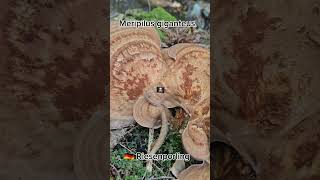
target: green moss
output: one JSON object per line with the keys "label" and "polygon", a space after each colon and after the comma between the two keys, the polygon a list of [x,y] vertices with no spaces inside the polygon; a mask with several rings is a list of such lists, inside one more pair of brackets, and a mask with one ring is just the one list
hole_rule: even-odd
{"label": "green moss", "polygon": [[176,19],[177,18],[173,16],[164,9],[160,7],[156,7],[158,8],[155,8],[151,11],[149,12],[139,11],[132,15],[136,18],[134,19],[140,20],[157,21],[163,20],[164,21],[175,21]]}
{"label": "green moss", "polygon": [[[142,10],[134,9],[126,12],[126,19],[144,20],[149,21],[175,21],[177,20],[175,16],[172,15],[164,9],[160,7],[156,7],[158,8],[155,8],[151,11],[150,12],[146,12]],[[159,29],[157,29],[157,31],[159,34],[161,40],[165,40],[164,39],[166,36],[165,32],[164,32]]]}
{"label": "green moss", "polygon": [[161,30],[157,28],[156,29],[156,30],[158,33],[160,37],[161,41],[163,41],[166,37],[166,33]]}

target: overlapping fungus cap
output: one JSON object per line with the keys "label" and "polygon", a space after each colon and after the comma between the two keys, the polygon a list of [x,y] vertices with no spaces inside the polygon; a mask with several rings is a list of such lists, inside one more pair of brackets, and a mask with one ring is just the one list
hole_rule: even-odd
{"label": "overlapping fungus cap", "polygon": [[[200,117],[209,116],[210,114],[210,97],[208,97],[204,99],[198,103],[194,105],[191,114],[192,112],[192,118],[194,119],[198,117]],[[207,126],[210,127],[210,125]]]}
{"label": "overlapping fungus cap", "polygon": [[168,48],[165,48],[161,50],[161,51],[163,58],[169,66],[169,68],[173,68],[174,64],[176,60],[176,56],[178,51],[185,47],[192,46],[193,46],[193,44],[185,43],[179,43],[181,44],[177,44]]}
{"label": "overlapping fungus cap", "polygon": [[[114,36],[120,35],[124,35],[123,39],[124,38],[129,38],[133,35],[139,35],[144,34],[149,37],[147,38],[145,39],[152,39],[152,41],[160,47],[160,42],[160,38],[158,34],[153,27],[138,27],[140,28],[130,27],[120,26],[120,25],[119,21],[112,21],[110,24],[110,34],[112,34]],[[160,48],[159,47],[159,52],[160,50]],[[131,31],[134,30],[136,31]],[[125,35],[126,34],[128,35]]]}
{"label": "overlapping fungus cap", "polygon": [[[195,104],[201,101],[209,96],[210,92],[210,82],[209,53],[208,49],[202,47],[194,44],[185,43],[181,43],[166,49],[162,53],[167,65],[169,66],[169,69],[163,77],[159,82],[152,85],[145,91],[144,95],[147,101],[148,101],[152,104],[156,104],[161,102],[165,107],[169,108],[180,107],[184,109],[187,114],[191,115],[190,112]],[[161,94],[156,92],[156,86],[163,86],[165,89],[165,93]]]}
{"label": "overlapping fungus cap", "polygon": [[151,104],[142,96],[140,97],[139,97],[134,106],[133,111],[134,120],[140,125],[144,127],[153,128],[159,128],[161,125],[161,108],[158,107]]}
{"label": "overlapping fungus cap", "polygon": [[[155,84],[146,89],[143,95],[139,98],[138,99],[134,105],[133,110],[133,115],[136,122],[142,126],[152,128],[157,128],[161,126],[161,117],[162,107],[171,108],[173,108],[178,106],[181,104],[177,101],[175,101],[175,97],[171,96],[166,89],[164,93],[157,93],[156,91],[157,87],[162,86],[161,83],[155,83]],[[171,119],[171,114],[167,111],[166,110],[167,117]]]}
{"label": "overlapping fungus cap", "polygon": [[207,117],[203,118],[199,118],[192,121],[189,121],[187,126],[184,130],[182,136],[182,140],[184,148],[188,154],[189,153],[194,159],[210,162],[210,152],[209,133],[210,127],[206,127],[207,122],[210,122],[210,117]]}
{"label": "overlapping fungus cap", "polygon": [[110,30],[111,31],[110,44],[111,44],[110,51],[110,106],[111,122],[126,121],[133,118],[133,106],[139,96],[141,96],[146,88],[153,83],[158,82],[166,71],[167,67],[161,56],[160,47],[160,38],[154,28],[119,27],[119,22],[112,22]]}
{"label": "overlapping fungus cap", "polygon": [[191,119],[189,122],[182,135],[182,140],[184,148],[191,156],[198,160],[206,161],[209,162],[210,160],[210,144],[209,140],[210,134],[210,99],[209,97],[196,104],[192,113]]}
{"label": "overlapping fungus cap", "polygon": [[178,179],[181,180],[210,180],[210,165],[208,163],[204,162],[202,163],[204,164],[197,164],[189,166],[188,168],[184,170],[178,175]]}
{"label": "overlapping fungus cap", "polygon": [[168,56],[174,59],[174,63],[170,65],[170,71],[166,75],[161,81],[161,82],[165,87],[171,94],[173,96],[183,102],[187,106],[192,106],[201,101],[209,96],[210,92],[210,63],[209,50],[205,48],[198,45],[192,44],[183,43],[172,46],[167,52]]}

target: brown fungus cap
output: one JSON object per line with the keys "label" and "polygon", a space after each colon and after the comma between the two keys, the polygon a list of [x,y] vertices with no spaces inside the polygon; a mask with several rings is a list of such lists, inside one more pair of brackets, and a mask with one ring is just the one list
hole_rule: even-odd
{"label": "brown fungus cap", "polygon": [[187,43],[186,43],[179,43],[181,44],[177,44],[168,48],[165,48],[161,50],[161,51],[163,58],[170,68],[172,68],[173,67],[176,60],[177,53],[181,50],[186,47],[190,47],[195,45]]}
{"label": "brown fungus cap", "polygon": [[133,122],[133,107],[138,97],[142,96],[145,89],[154,83],[159,81],[168,68],[162,58],[160,50],[160,40],[158,35],[154,28],[144,28],[120,27],[118,22],[111,22],[110,42],[110,114],[111,120],[110,124],[113,129],[121,128],[124,125]]}
{"label": "brown fungus cap", "polygon": [[172,96],[180,100],[183,105],[191,107],[209,96],[210,92],[210,61],[209,50],[195,44],[188,44],[184,43],[182,44],[174,45],[167,50],[167,55],[163,55],[168,58],[174,59],[174,62],[169,65],[169,69],[165,76],[161,79],[161,83],[165,86]]}
{"label": "brown fungus cap", "polygon": [[[199,118],[199,119],[194,120],[189,122],[182,135],[182,140],[184,148],[194,159],[199,160],[210,162],[209,140],[208,131],[208,130],[203,127]],[[208,121],[209,116],[204,120]]]}
{"label": "brown fungus cap", "polygon": [[144,127],[151,128],[159,128],[161,125],[161,108],[158,107],[151,104],[147,101],[145,99],[142,95],[141,97],[139,97],[134,106],[133,111],[134,120],[140,125]]}
{"label": "brown fungus cap", "polygon": [[188,168],[184,170],[178,175],[178,179],[181,180],[210,180],[210,165],[208,163],[204,162],[203,164],[197,164],[189,166]]}
{"label": "brown fungus cap", "polygon": [[165,49],[161,49],[161,52],[163,59],[168,66],[169,67],[171,67],[173,64],[175,60],[168,55],[168,52],[170,48],[163,48]]}

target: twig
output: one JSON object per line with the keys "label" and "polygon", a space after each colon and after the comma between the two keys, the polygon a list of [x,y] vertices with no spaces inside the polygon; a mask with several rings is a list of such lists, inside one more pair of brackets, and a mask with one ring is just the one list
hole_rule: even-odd
{"label": "twig", "polygon": [[160,170],[160,166],[159,168],[153,161],[152,164],[153,165],[163,174],[165,174],[161,168]]}
{"label": "twig", "polygon": [[131,151],[129,152],[134,154],[134,152],[130,149],[125,146],[121,143],[119,143],[119,145],[128,150],[129,151]]}
{"label": "twig", "polygon": [[[117,172],[117,176],[121,179],[122,179],[120,175],[120,173],[116,167],[112,164],[110,162],[110,166]],[[117,179],[117,178],[116,177],[116,179]]]}
{"label": "twig", "polygon": [[159,136],[155,142],[153,148],[152,146],[152,151],[151,149],[150,154],[155,154],[162,145],[164,142],[166,137],[169,130],[169,128],[168,119],[167,119],[165,110],[164,108],[161,114],[162,118],[162,124]]}
{"label": "twig", "polygon": [[[150,128],[149,131],[148,147],[148,155],[151,151],[151,147],[153,142],[154,136],[154,129],[152,128]],[[148,160],[147,163],[146,168],[147,172],[151,173],[152,171],[152,160]]]}
{"label": "twig", "polygon": [[[151,163],[151,165],[154,165],[163,175],[164,173],[161,168],[157,166],[154,162],[150,161],[147,161]],[[130,153],[134,154],[136,153],[132,150],[128,148],[124,145],[120,143],[119,144],[119,145],[128,150]],[[142,179],[145,179],[146,173],[148,171],[146,171]],[[116,169],[113,165],[112,167]],[[148,149],[149,149],[149,145],[148,144]],[[153,142],[149,143],[152,144],[152,143]],[[152,171],[152,166],[151,169]],[[150,148],[151,149],[151,145]],[[149,151],[151,150],[149,150],[147,150]],[[154,129],[153,130],[154,132]]]}
{"label": "twig", "polygon": [[[131,130],[126,131],[122,137],[123,137],[127,134],[131,132],[139,126],[135,126],[130,129]],[[131,152],[129,153],[135,153],[130,149],[128,148],[120,142],[118,144],[123,147],[129,151]]]}
{"label": "twig", "polygon": [[140,179],[144,180],[145,180],[145,179],[147,172],[146,170],[142,178]]}
{"label": "twig", "polygon": [[131,132],[139,126],[135,126],[133,127],[129,130],[125,132],[124,136],[127,134]]}
{"label": "twig", "polygon": [[[151,160],[151,164],[155,166],[162,174],[165,174],[162,169],[153,162]],[[146,170],[142,178],[140,179],[144,180],[146,176],[147,172]]]}
{"label": "twig", "polygon": [[151,7],[150,0],[146,0],[148,1],[148,7],[149,13],[151,11]]}
{"label": "twig", "polygon": [[[154,133],[154,129],[149,129],[149,133],[148,150],[148,154],[152,154],[151,155],[155,154],[164,142],[165,139],[168,132],[168,121],[166,115],[165,109],[164,108],[161,114],[162,118],[162,126],[160,131],[160,135],[159,136],[155,142],[153,147],[151,149],[151,145],[153,140]],[[152,171],[152,164],[153,164],[157,167],[152,161],[153,160],[149,160],[148,162],[147,160],[147,167],[146,171],[151,173]],[[146,174],[147,173],[145,173],[144,178]],[[160,169],[159,167],[158,169]],[[162,170],[161,172],[163,172]]]}

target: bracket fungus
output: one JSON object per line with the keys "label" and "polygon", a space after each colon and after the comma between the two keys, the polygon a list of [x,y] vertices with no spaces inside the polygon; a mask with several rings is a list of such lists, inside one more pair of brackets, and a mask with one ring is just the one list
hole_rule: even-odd
{"label": "bracket fungus", "polygon": [[141,96],[146,88],[151,84],[158,81],[163,75],[167,68],[165,63],[162,59],[160,49],[160,39],[154,28],[144,28],[120,27],[118,22],[111,22],[110,53],[110,57],[111,61],[110,66],[110,114],[111,118],[110,123],[111,129],[118,129],[133,123],[133,106],[139,96]]}
{"label": "bracket fungus", "polygon": [[[202,124],[199,118],[195,120],[189,122],[187,126],[182,135],[182,140],[184,148],[192,157],[198,160],[206,161],[209,162],[210,160],[209,141],[209,137],[208,132],[204,130],[204,127],[202,127],[203,122]],[[206,121],[209,121],[209,117],[203,119]]]}
{"label": "bracket fungus", "polygon": [[161,127],[160,134],[158,138],[155,142],[150,152],[150,154],[155,154],[156,152],[161,146],[165,140],[165,138],[169,130],[168,126],[169,120],[167,119],[171,117],[169,110],[162,105],[161,104],[157,105],[153,105],[147,102],[144,98],[145,97],[140,97],[136,102],[133,109],[133,114],[136,122],[140,125],[144,127],[150,128],[154,128],[155,129]]}
{"label": "bracket fungus", "polygon": [[188,123],[187,127],[184,130],[182,136],[182,140],[184,148],[191,156],[197,160],[205,161],[209,163],[210,163],[210,117],[209,98],[201,102],[197,104],[197,105],[193,114],[192,115],[191,119]]}
{"label": "bracket fungus", "polygon": [[[183,133],[183,143],[186,150],[196,159],[205,161],[203,165],[195,165],[184,170],[180,178],[189,175],[188,179],[201,172],[208,172],[209,164],[209,134],[210,118],[208,117],[209,109],[210,83],[210,69],[209,50],[205,48],[195,44],[184,43],[178,44],[166,49],[160,50],[160,40],[158,35],[153,28],[144,28],[137,30],[134,28],[120,27],[114,21],[111,25],[111,68],[110,72],[111,128],[113,129],[120,128],[131,123],[134,119],[139,125],[149,128],[157,128],[161,127],[160,134],[149,153],[154,155],[164,142],[169,129],[169,124],[172,117],[169,109],[178,107],[183,109],[186,113],[192,119]],[[160,93],[157,90],[160,86],[164,91]]]}
{"label": "bracket fungus", "polygon": [[186,169],[184,170],[180,173],[179,174],[177,178],[180,180],[192,180],[196,179],[203,180],[209,180],[210,178],[210,165],[208,163],[204,162],[201,164],[195,164],[190,166]]}
{"label": "bracket fungus", "polygon": [[[165,109],[177,107],[183,108],[189,115],[196,104],[209,97],[210,92],[209,81],[210,83],[209,62],[209,52],[207,49],[194,44],[189,44],[186,43],[173,46],[162,53],[167,53],[168,56],[164,58],[171,58],[175,61],[170,65],[170,68],[160,81],[152,85],[145,91],[143,95],[135,104],[133,110],[134,119],[143,126],[151,128],[157,127],[161,124],[158,120],[160,109]],[[168,123],[163,123],[163,118],[168,118],[165,112],[162,118],[162,128],[158,139],[156,142],[161,146],[165,139],[166,133],[168,130]],[[158,94],[156,90],[158,86],[165,87],[165,92]]]}
{"label": "bracket fungus", "polygon": [[[186,112],[190,113],[194,105],[206,98],[208,98],[210,94],[210,82],[209,53],[208,49],[199,46],[194,44],[189,44],[183,43],[170,47],[168,51],[167,51],[171,58],[175,59],[173,64],[171,64],[169,69],[160,81],[149,87],[144,93],[145,100],[151,104],[156,105],[163,104],[167,108],[172,108],[178,106],[182,107]],[[162,86],[167,90],[163,93],[156,93],[156,86]]]}
{"label": "bracket fungus", "polygon": [[159,128],[161,125],[161,108],[160,108],[156,106],[152,105],[145,100],[143,96],[142,96],[140,97],[139,97],[135,104],[133,108],[133,115],[136,122],[140,125],[144,127],[151,128]]}
{"label": "bracket fungus", "polygon": [[[170,70],[159,83],[166,88],[167,97],[171,97],[166,100],[174,104],[177,104],[184,108],[189,113],[193,106],[197,103],[208,97],[210,93],[210,66],[209,53],[208,49],[202,47],[194,44],[181,43],[173,46],[169,48],[168,52],[168,56],[172,58],[175,62],[170,66]],[[156,94],[149,92],[148,96],[155,96]]]}

